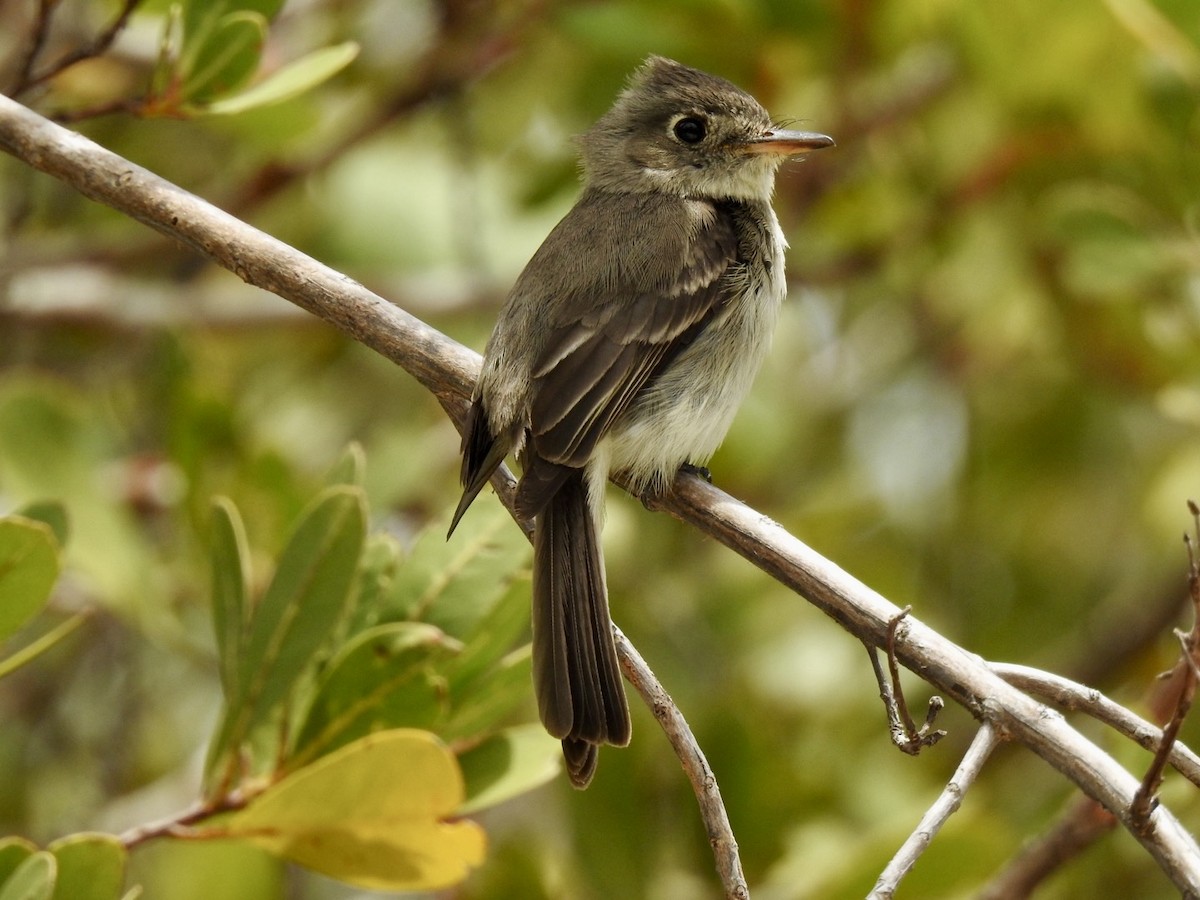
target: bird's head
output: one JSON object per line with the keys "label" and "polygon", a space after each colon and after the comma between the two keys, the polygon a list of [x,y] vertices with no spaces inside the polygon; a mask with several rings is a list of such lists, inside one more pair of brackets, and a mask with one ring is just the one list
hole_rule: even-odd
{"label": "bird's head", "polygon": [[831,138],[822,134],[774,128],[768,113],[753,97],[728,81],[658,56],[646,60],[611,109],[582,138],[583,165],[588,184],[602,189],[631,192],[667,192],[686,197],[768,199],[773,187],[774,174],[782,160],[835,144]]}

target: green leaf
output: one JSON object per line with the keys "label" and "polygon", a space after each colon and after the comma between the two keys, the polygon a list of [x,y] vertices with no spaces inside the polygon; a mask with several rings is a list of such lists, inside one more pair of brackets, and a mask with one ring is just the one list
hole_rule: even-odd
{"label": "green leaf", "polygon": [[376,533],[369,536],[360,562],[357,588],[347,626],[347,633],[356,634],[379,623],[385,600],[404,554],[399,542],[391,535],[384,533]]}
{"label": "green leaf", "polygon": [[529,706],[532,696],[532,669],[531,646],[526,644],[501,660],[480,679],[466,682],[451,681],[451,717],[437,731],[447,741],[472,740],[492,732],[502,723],[510,719],[515,711]]}
{"label": "green leaf", "polygon": [[518,577],[510,584],[508,589],[467,637],[464,650],[445,669],[451,700],[451,718],[437,731],[448,741],[472,739],[491,732],[523,705],[527,706],[532,696],[532,679],[530,645],[521,641],[527,638],[529,626],[530,585],[528,577]]}
{"label": "green leaf", "polygon": [[238,673],[239,695],[230,701],[209,762],[209,776],[216,774],[257,727],[267,724],[278,713],[303,675],[311,668],[347,609],[365,536],[367,507],[361,489],[340,485],[323,491],[306,511],[282,555],[269,588],[253,614]]}
{"label": "green leaf", "polygon": [[57,879],[53,895],[54,900],[119,900],[122,892],[127,855],[125,849],[118,839],[112,835],[96,833],[81,833],[68,836],[52,843],[47,848],[57,861]]}
{"label": "green leaf", "polygon": [[466,800],[457,812],[464,815],[495,805],[536,788],[556,777],[561,771],[561,743],[548,735],[540,724],[533,723],[507,729],[494,735],[471,749],[458,756],[466,786]]}
{"label": "green leaf", "polygon": [[485,850],[485,835],[475,823],[467,821],[445,822],[463,802],[463,783],[456,759],[435,736],[421,731],[402,729],[369,735],[284,778],[218,826],[198,831],[198,836],[238,837],[334,878],[371,890],[437,890],[457,883],[482,862]]}
{"label": "green leaf", "polygon": [[57,865],[54,856],[45,851],[38,851],[30,855],[20,863],[9,878],[0,887],[0,900],[50,900],[54,892]]}
{"label": "green leaf", "polygon": [[321,645],[326,642],[345,609],[365,539],[366,525],[366,505],[361,489],[339,485],[321,493],[305,514],[281,557],[271,584],[252,618],[251,631],[243,657],[241,681],[252,701],[255,721],[281,702]]}
{"label": "green leaf", "polygon": [[216,642],[222,686],[227,700],[237,697],[240,693],[239,670],[249,619],[248,601],[250,572],[249,552],[243,524],[234,503],[226,498],[219,498],[214,502],[211,555],[213,592],[212,605]]}
{"label": "green leaf", "polygon": [[256,84],[238,93],[204,105],[196,111],[213,115],[232,115],[255,108],[282,102],[304,93],[331,78],[351,63],[359,53],[357,43],[347,42],[317,50],[283,66]]}
{"label": "green leaf", "polygon": [[361,445],[357,442],[351,442],[347,446],[338,460],[330,470],[325,479],[325,485],[332,486],[342,484],[363,487],[365,472],[365,453]]}
{"label": "green leaf", "polygon": [[463,639],[486,616],[508,587],[513,576],[528,567],[531,550],[527,541],[505,512],[494,503],[465,518],[450,541],[445,540],[443,529],[429,529],[421,534],[403,566],[398,570],[382,614],[389,618],[419,619],[438,626],[451,635]]}
{"label": "green leaf", "polygon": [[60,570],[59,550],[52,528],[47,523],[18,516],[11,516],[0,520],[0,641],[11,636],[46,603]]}
{"label": "green leaf", "polygon": [[449,673],[454,689],[471,689],[472,682],[488,678],[493,667],[523,641],[527,643],[530,627],[531,581],[525,572],[506,583],[506,588],[483,618],[478,621],[465,638],[465,649],[456,659]]}
{"label": "green leaf", "polygon": [[185,0],[183,26],[194,41],[207,40],[219,22],[231,15],[242,13],[254,13],[269,21],[277,14],[284,4],[284,0]]}
{"label": "green leaf", "polygon": [[183,55],[180,65],[181,99],[191,104],[201,104],[240,88],[257,70],[269,23],[265,17],[256,12],[243,10],[227,14],[216,19],[206,18],[197,38],[185,30]]}
{"label": "green leaf", "polygon": [[12,874],[22,862],[38,850],[37,846],[24,838],[15,836],[0,839],[0,884],[5,883]]}
{"label": "green leaf", "polygon": [[319,682],[309,715],[298,737],[292,762],[301,764],[370,733],[400,726],[430,728],[444,715],[447,701],[445,686],[435,676],[433,666],[459,646],[438,629],[425,624],[405,622],[377,626],[353,637],[331,662]]}
{"label": "green leaf", "polygon": [[31,503],[17,510],[16,514],[25,518],[43,522],[51,527],[59,547],[64,547],[67,543],[70,531],[69,517],[65,505],[58,501],[50,500]]}

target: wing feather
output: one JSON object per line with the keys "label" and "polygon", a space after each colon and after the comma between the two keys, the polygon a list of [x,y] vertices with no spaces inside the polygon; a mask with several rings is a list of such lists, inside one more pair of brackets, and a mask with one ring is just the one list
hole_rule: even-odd
{"label": "wing feather", "polygon": [[[737,260],[737,239],[732,220],[717,207],[708,204],[707,215],[696,217],[700,227],[693,234],[660,233],[661,254],[682,261],[682,266],[659,265],[657,274],[651,269],[614,265],[622,275],[604,288],[605,297],[591,296],[587,314],[558,326],[551,324],[542,352],[535,365],[530,421],[531,447],[538,456],[550,462],[575,467],[582,466],[613,423],[663,367],[702,330],[727,299],[725,274]],[[642,246],[638,255],[646,255],[648,248]]]}

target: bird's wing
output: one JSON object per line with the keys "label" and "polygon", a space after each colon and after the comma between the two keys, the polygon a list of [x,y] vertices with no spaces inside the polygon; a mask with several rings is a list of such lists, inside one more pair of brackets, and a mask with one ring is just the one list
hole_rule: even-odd
{"label": "bird's wing", "polygon": [[529,450],[543,464],[539,473],[527,464],[520,499],[523,512],[534,514],[557,486],[556,470],[581,468],[615,420],[654,377],[701,332],[727,299],[725,273],[737,260],[739,242],[731,217],[718,206],[692,202],[685,208],[694,217],[686,230],[678,228],[678,216],[656,226],[654,212],[679,212],[679,208],[651,211],[609,253],[617,258],[599,260],[609,268],[604,279],[587,285],[592,295],[563,304],[563,322],[549,317],[544,348],[534,367]]}

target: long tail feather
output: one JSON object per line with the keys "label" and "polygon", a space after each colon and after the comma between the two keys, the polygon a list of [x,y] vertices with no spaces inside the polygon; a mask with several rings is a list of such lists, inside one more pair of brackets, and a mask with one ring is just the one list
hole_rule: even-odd
{"label": "long tail feather", "polygon": [[598,525],[589,506],[582,469],[568,477],[538,515],[535,531],[533,602],[533,660],[535,689],[542,722],[552,735],[562,739],[569,774],[575,787],[586,787],[596,767],[596,746],[607,743],[622,746],[630,741],[630,719],[612,635]]}

